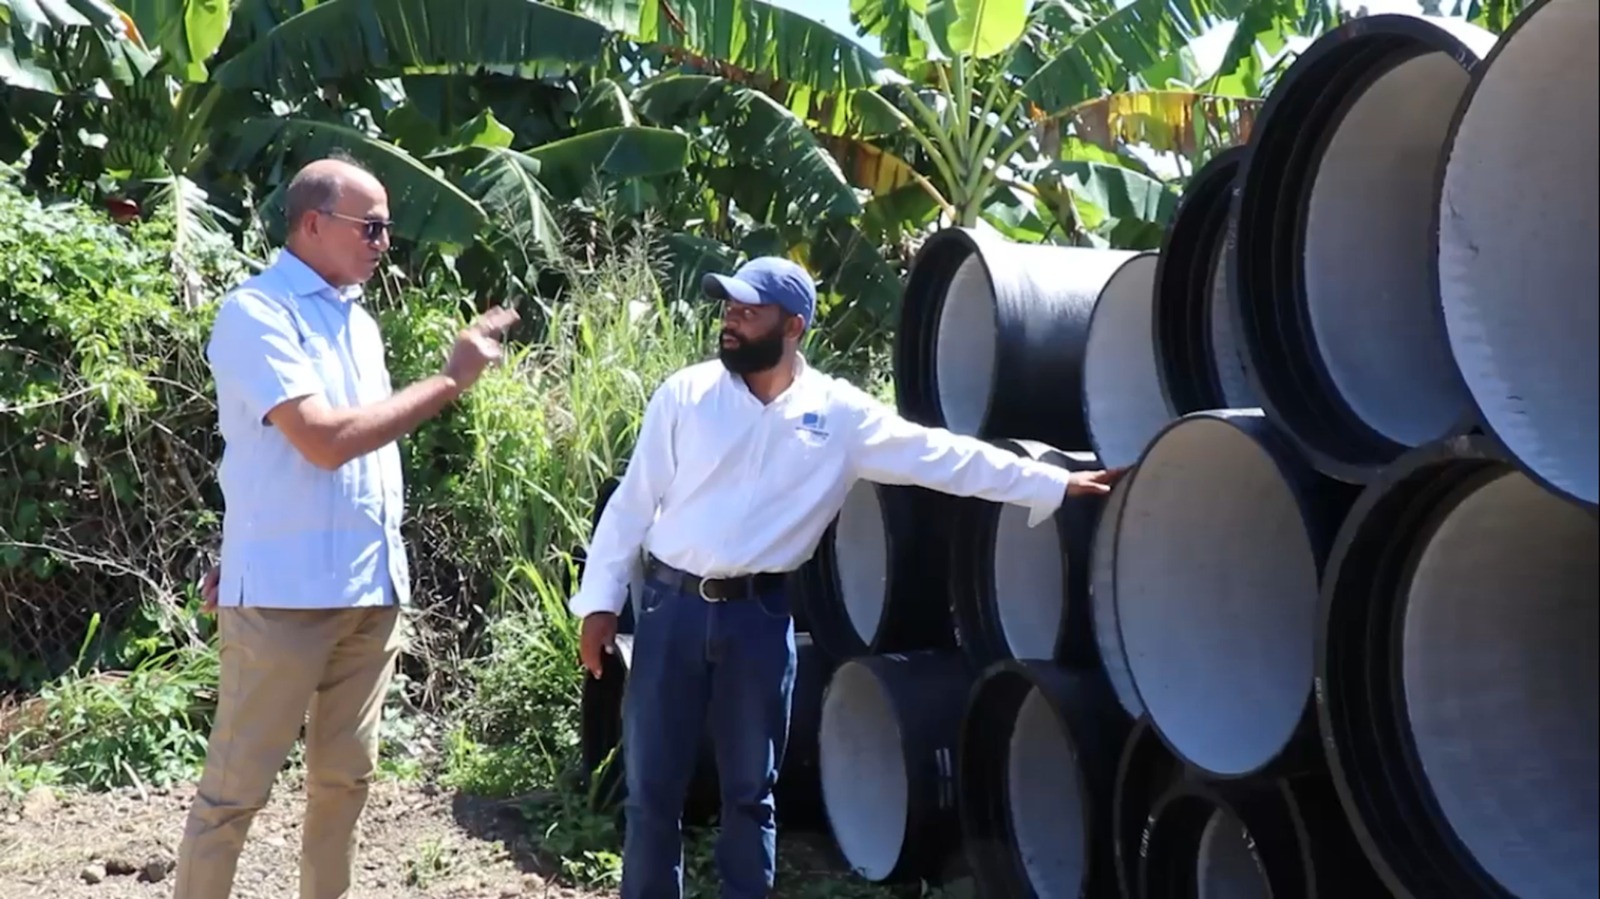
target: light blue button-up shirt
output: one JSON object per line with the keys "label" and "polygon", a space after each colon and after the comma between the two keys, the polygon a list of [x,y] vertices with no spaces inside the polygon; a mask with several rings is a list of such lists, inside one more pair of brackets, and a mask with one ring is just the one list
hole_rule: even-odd
{"label": "light blue button-up shirt", "polygon": [[409,566],[400,533],[404,490],[398,446],[394,442],[329,472],[310,463],[265,416],[274,406],[293,398],[318,394],[335,408],[377,403],[392,393],[382,340],[375,321],[358,302],[360,287],[338,291],[285,248],[271,267],[238,286],[220,304],[206,352],[216,385],[220,432],[226,441],[219,476],[225,500],[218,605],[287,608],[350,608],[409,602]]}

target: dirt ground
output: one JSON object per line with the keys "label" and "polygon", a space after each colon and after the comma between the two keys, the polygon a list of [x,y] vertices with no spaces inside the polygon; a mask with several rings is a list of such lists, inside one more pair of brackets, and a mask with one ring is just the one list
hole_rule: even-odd
{"label": "dirt ground", "polygon": [[[0,806],[0,897],[7,899],[137,899],[170,896],[172,867],[193,788],[164,791],[123,790],[100,794],[34,792],[19,805]],[[362,824],[356,897],[375,899],[496,899],[507,896],[583,899],[598,896],[551,883],[518,836],[514,810],[497,803],[462,801],[426,786],[388,781],[375,784]],[[300,783],[287,776],[280,781],[267,808],[257,817],[239,863],[235,899],[292,899],[296,896],[300,824],[305,799]]]}
{"label": "dirt ground", "polygon": [[[534,853],[520,809],[514,804],[459,797],[425,784],[388,780],[375,783],[362,823],[354,899],[505,899],[600,899],[610,893],[577,889],[556,881],[547,860]],[[0,797],[0,899],[147,899],[170,896],[172,871],[193,786],[165,790],[124,789],[107,793],[33,791],[19,803]],[[267,807],[256,818],[239,864],[233,899],[296,899],[300,828],[305,796],[297,772],[282,774]],[[812,833],[780,838],[780,852],[791,874],[778,893],[798,899],[884,896],[846,874],[826,841]]]}

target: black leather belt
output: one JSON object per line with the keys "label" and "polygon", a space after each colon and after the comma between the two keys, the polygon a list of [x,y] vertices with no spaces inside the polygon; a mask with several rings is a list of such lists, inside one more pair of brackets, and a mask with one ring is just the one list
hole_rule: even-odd
{"label": "black leather belt", "polygon": [[680,570],[651,555],[646,560],[645,575],[667,586],[684,592],[698,595],[704,600],[714,602],[745,599],[776,589],[784,583],[786,575],[781,573],[764,573],[724,578],[703,578]]}

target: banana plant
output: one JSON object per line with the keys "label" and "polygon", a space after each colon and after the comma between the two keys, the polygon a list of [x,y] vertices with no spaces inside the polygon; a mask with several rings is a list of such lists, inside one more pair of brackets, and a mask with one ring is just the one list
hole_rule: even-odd
{"label": "banana plant", "polygon": [[[948,224],[972,227],[982,220],[1020,239],[1040,239],[1057,228],[1092,243],[1133,240],[1136,246],[1158,238],[1162,217],[1174,209],[1176,197],[1130,149],[1138,145],[1194,156],[1244,138],[1254,109],[1262,54],[1290,34],[1318,30],[1335,16],[1328,0],[1037,0],[1030,9],[1026,0],[852,0],[852,18],[859,29],[878,38],[894,63],[912,83],[875,86],[852,94],[850,125],[838,138],[871,145],[885,157],[873,173],[898,191],[911,182],[926,193]],[[1190,46],[1203,32],[1228,23],[1238,26],[1218,71],[1196,78]],[[1127,215],[1156,215],[1158,220],[1123,222]],[[884,178],[885,165],[900,174]],[[1099,208],[1093,197],[1118,209]]]}
{"label": "banana plant", "polygon": [[0,162],[15,162],[31,149],[35,171],[58,165],[68,145],[80,144],[78,133],[89,123],[82,114],[82,101],[98,82],[121,86],[137,80],[155,64],[155,57],[145,50],[133,19],[105,0],[0,0]]}

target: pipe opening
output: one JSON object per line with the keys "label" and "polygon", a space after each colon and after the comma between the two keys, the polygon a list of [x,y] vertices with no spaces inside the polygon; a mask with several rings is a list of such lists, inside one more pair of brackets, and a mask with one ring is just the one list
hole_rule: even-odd
{"label": "pipe opening", "polygon": [[1507,471],[1477,485],[1443,515],[1419,551],[1406,595],[1401,652],[1406,710],[1418,760],[1446,821],[1484,870],[1514,895],[1569,899],[1600,895],[1593,850],[1600,837],[1596,800],[1600,790],[1600,681],[1599,528],[1592,516],[1517,473]]}
{"label": "pipe opening", "polygon": [[1098,296],[1089,330],[1084,366],[1085,402],[1090,432],[1102,466],[1123,467],[1136,461],[1147,443],[1175,416],[1164,398],[1154,343],[1157,255],[1149,253],[1135,257],[1119,268]]}
{"label": "pipe opening", "polygon": [[998,331],[995,295],[982,259],[975,251],[964,259],[950,280],[939,315],[935,356],[937,392],[946,427],[958,434],[978,435],[987,415],[995,377]]}
{"label": "pipe opening", "polygon": [[1039,896],[1079,896],[1087,875],[1089,835],[1083,829],[1088,815],[1078,773],[1081,769],[1077,753],[1043,692],[1033,688],[1019,707],[1010,739],[1007,781],[1011,822],[1015,846],[1033,893]]}
{"label": "pipe opening", "polygon": [[1255,856],[1253,842],[1243,824],[1226,811],[1218,810],[1212,814],[1201,834],[1196,863],[1197,899],[1271,899],[1272,893]]}
{"label": "pipe opening", "polygon": [[1445,173],[1440,210],[1439,263],[1441,296],[1455,359],[1488,425],[1525,466],[1558,489],[1592,505],[1600,498],[1600,379],[1596,336],[1600,331],[1600,257],[1595,251],[1600,173],[1595,164],[1594,138],[1600,127],[1600,83],[1572,73],[1596,71],[1600,55],[1595,39],[1600,12],[1593,0],[1556,0],[1524,11],[1519,23],[1503,37],[1460,118]]}
{"label": "pipe opening", "polygon": [[1330,381],[1357,418],[1391,441],[1413,447],[1451,431],[1470,409],[1470,399],[1455,370],[1448,343],[1436,317],[1428,267],[1417,263],[1429,254],[1440,147],[1446,142],[1452,115],[1470,80],[1467,71],[1448,53],[1427,53],[1398,64],[1371,83],[1333,128],[1333,136],[1317,165],[1307,211],[1304,242],[1305,290],[1310,331]]}
{"label": "pipe opening", "polygon": [[1027,526],[1028,510],[1008,504],[999,509],[995,530],[993,564],[995,603],[1003,634],[1012,657],[1022,659],[1049,659],[1053,657],[1064,616],[1066,568],[1072,562],[1062,553],[1058,526],[1052,519],[1031,528]]}
{"label": "pipe opening", "polygon": [[1247,432],[1221,419],[1203,417],[1183,420],[1156,440],[1133,475],[1119,520],[1115,566],[1115,588],[1119,622],[1133,680],[1156,727],[1179,755],[1215,775],[1226,776],[1249,774],[1274,759],[1293,736],[1309,699],[1313,672],[1318,594],[1318,565],[1296,495],[1271,454]]}
{"label": "pipe opening", "polygon": [[868,481],[857,481],[848,492],[837,521],[833,550],[843,602],[850,622],[862,641],[871,646],[881,622],[888,588],[888,543],[883,509],[876,487]]}
{"label": "pipe opening", "polygon": [[865,666],[845,664],[835,671],[823,708],[819,736],[821,785],[829,824],[839,849],[856,872],[869,880],[881,881],[891,874],[905,845],[909,796],[908,780],[897,716],[889,693],[871,669]]}

